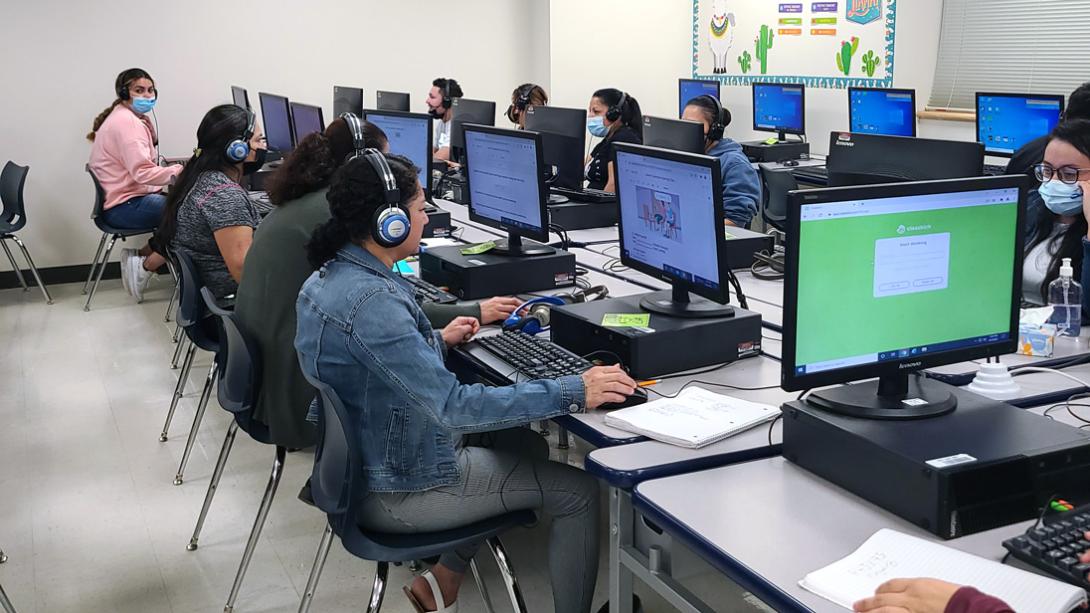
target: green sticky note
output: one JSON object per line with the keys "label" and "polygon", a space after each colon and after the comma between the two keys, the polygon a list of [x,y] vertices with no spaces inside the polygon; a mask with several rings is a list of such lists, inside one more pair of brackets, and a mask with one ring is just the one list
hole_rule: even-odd
{"label": "green sticky note", "polygon": [[778,137],[770,137],[763,142],[767,145],[773,145],[778,143],[779,142]]}
{"label": "green sticky note", "polygon": [[485,253],[495,248],[495,242],[491,241],[482,243],[465,248],[459,252],[463,255],[476,255]]}
{"label": "green sticky note", "polygon": [[648,327],[650,322],[650,313],[610,314],[606,313],[603,317],[601,325],[607,327]]}

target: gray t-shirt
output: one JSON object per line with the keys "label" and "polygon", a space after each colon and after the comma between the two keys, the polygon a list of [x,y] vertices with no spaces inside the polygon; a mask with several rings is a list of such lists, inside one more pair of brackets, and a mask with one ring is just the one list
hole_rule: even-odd
{"label": "gray t-shirt", "polygon": [[204,283],[217,298],[223,298],[237,292],[237,284],[231,276],[214,237],[214,232],[224,228],[238,226],[257,227],[260,218],[246,191],[238,184],[219,171],[208,171],[201,174],[179,207],[177,214],[177,228],[173,243],[174,248],[185,250],[192,258]]}

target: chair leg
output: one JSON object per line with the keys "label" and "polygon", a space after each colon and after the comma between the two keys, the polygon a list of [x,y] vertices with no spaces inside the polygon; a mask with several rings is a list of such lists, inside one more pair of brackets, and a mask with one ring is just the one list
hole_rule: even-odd
{"label": "chair leg", "polygon": [[198,549],[198,541],[209,509],[216,491],[238,430],[237,422],[232,422],[229,427],[207,490],[206,496],[190,541],[186,548],[188,552]]}
{"label": "chair leg", "polygon": [[371,595],[368,605],[367,613],[379,613],[386,588],[389,565],[387,562],[378,562]]}
{"label": "chair leg", "polygon": [[109,235],[105,233],[103,233],[95,255],[86,281],[81,291],[81,294],[86,295],[91,282],[95,275],[96,269],[104,247]]}
{"label": "chair leg", "polygon": [[498,537],[493,537],[486,541],[489,548],[496,562],[505,584],[514,610],[520,613],[526,613],[526,606],[513,569],[510,564],[509,558]]}
{"label": "chair leg", "polygon": [[217,362],[213,359],[198,405],[187,441],[187,443],[173,484],[177,486],[182,484],[184,472],[198,433],[206,408],[215,385],[218,374]]}
{"label": "chair leg", "polygon": [[6,241],[8,237],[0,238],[0,245],[3,249],[24,292],[29,289],[20,267],[14,258]]}
{"label": "chair leg", "polygon": [[494,613],[495,611],[485,584],[477,566],[475,558],[470,560],[470,568],[484,605],[487,613]]}
{"label": "chair leg", "polygon": [[333,537],[333,531],[331,526],[327,522],[306,586],[298,611],[298,613],[308,613],[313,599],[316,588],[325,564]]}
{"label": "chair leg", "polygon": [[176,277],[175,279],[175,283],[164,317],[164,322],[171,322],[172,313],[178,297],[179,291],[179,287]]}
{"label": "chair leg", "polygon": [[176,370],[179,366],[179,360],[186,350],[186,344],[177,338],[173,340],[176,346],[172,357],[170,366],[171,370]]}
{"label": "chair leg", "polygon": [[568,431],[564,428],[558,426],[558,449],[562,450],[566,450],[570,448],[569,439],[569,435]]}
{"label": "chair leg", "polygon": [[53,300],[42,280],[39,272],[28,250],[23,242],[18,236],[12,235],[12,238],[20,248],[24,257],[26,260],[34,277],[48,304],[53,304]]}
{"label": "chair leg", "polygon": [[16,613],[15,609],[10,600],[4,591],[2,585],[0,585],[0,605],[5,613]]}
{"label": "chair leg", "polygon": [[97,270],[94,282],[90,290],[87,301],[84,307],[85,312],[90,311],[90,306],[98,287],[111,254],[113,248],[117,240],[117,236],[112,236],[108,243],[104,254]]}
{"label": "chair leg", "polygon": [[174,332],[172,336],[172,343],[177,343],[181,340],[183,331],[180,324],[176,324]]}
{"label": "chair leg", "polygon": [[0,551],[0,564],[7,562],[8,558],[6,554],[1,549]]}
{"label": "chair leg", "polygon": [[[160,437],[160,442],[166,442],[168,438],[168,431],[172,421],[178,402],[184,394],[184,388],[188,382],[189,376],[197,349],[197,345],[191,344],[185,356],[171,403]],[[179,343],[180,348],[183,343]]]}
{"label": "chair leg", "polygon": [[286,451],[286,447],[276,446],[276,453],[269,481],[249,538],[227,602],[224,608],[224,613],[232,613],[235,603],[262,529],[264,525],[283,472],[283,468]]}

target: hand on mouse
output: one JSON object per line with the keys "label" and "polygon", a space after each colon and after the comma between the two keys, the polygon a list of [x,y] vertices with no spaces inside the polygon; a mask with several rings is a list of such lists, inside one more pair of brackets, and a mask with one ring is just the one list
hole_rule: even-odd
{"label": "hand on mouse", "polygon": [[583,380],[585,389],[585,403],[588,410],[596,409],[606,403],[621,403],[636,391],[637,383],[618,365],[594,367],[584,372],[581,376]]}

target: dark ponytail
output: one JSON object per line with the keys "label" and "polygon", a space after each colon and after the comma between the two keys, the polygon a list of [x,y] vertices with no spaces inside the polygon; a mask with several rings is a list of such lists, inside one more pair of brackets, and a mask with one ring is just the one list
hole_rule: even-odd
{"label": "dark ponytail", "polygon": [[[127,91],[131,84],[135,81],[141,79],[146,79],[151,80],[154,87],[154,80],[145,70],[138,68],[130,68],[120,73],[115,80],[115,95],[119,95],[121,91]],[[92,129],[86,136],[87,140],[93,142],[97,132],[116,106],[123,103],[122,97],[117,97],[111,104],[94,119]]]}
{"label": "dark ponytail", "polygon": [[[313,133],[304,138],[293,150],[268,180],[267,191],[271,204],[280,206],[327,186],[334,173],[354,152],[354,139],[344,119],[338,118],[329,125],[323,133]],[[384,150],[388,143],[386,135],[374,124],[363,120],[362,127],[365,147]]]}
{"label": "dark ponytail", "polygon": [[642,114],[639,102],[635,97],[629,94],[622,95],[622,91],[614,88],[606,88],[595,91],[592,97],[599,98],[608,108],[620,104],[623,97],[624,101],[621,107],[621,115],[619,119],[620,124],[628,127],[635,131],[642,141],[642,131],[643,125]]}
{"label": "dark ponytail", "polygon": [[[384,186],[378,174],[366,159],[360,157],[351,160],[334,173],[327,196],[330,207],[331,219],[316,229],[306,247],[309,262],[316,269],[335,257],[336,253],[348,242],[358,243],[371,238],[372,220],[376,211],[384,205]],[[418,170],[408,158],[394,155],[385,155],[401,195],[401,204],[406,205],[417,196],[419,182],[417,176]]]}
{"label": "dark ponytail", "polygon": [[[1054,253],[1050,250],[1051,262],[1041,286],[1041,298],[1048,304],[1048,288],[1050,283],[1059,277],[1059,271],[1063,258],[1068,257],[1072,259],[1073,279],[1081,280],[1083,256],[1083,241],[1088,232],[1088,222],[1085,214],[1079,214],[1074,221],[1060,237],[1058,247]],[[1050,135],[1049,142],[1058,140],[1069,144],[1090,159],[1090,119],[1072,119],[1059,123]],[[1031,241],[1028,250],[1051,236],[1057,216],[1041,203],[1039,209],[1035,235]],[[1030,197],[1035,198],[1041,197],[1034,192]]]}

